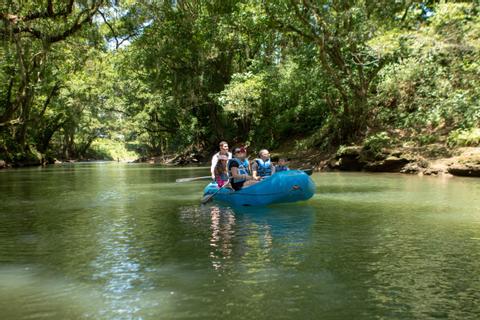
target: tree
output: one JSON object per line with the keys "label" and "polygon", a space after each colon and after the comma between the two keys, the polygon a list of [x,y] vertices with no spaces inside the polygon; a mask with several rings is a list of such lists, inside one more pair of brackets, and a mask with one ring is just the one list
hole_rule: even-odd
{"label": "tree", "polygon": [[366,131],[367,121],[369,114],[369,99],[374,91],[374,83],[378,73],[386,63],[390,61],[391,56],[378,55],[367,43],[382,31],[382,27],[390,25],[395,21],[397,15],[402,14],[410,7],[410,3],[404,2],[389,6],[385,6],[367,1],[308,1],[285,0],[276,2],[267,1],[265,7],[272,24],[277,29],[287,34],[296,34],[306,42],[316,45],[318,62],[330,83],[325,96],[336,124],[329,133],[335,137],[334,141],[338,143],[355,140]]}
{"label": "tree", "polygon": [[[2,77],[9,85],[1,91],[3,99],[0,108],[0,135],[3,141],[3,152],[8,154],[29,152],[31,143],[37,141],[39,149],[43,151],[47,148],[52,135],[59,128],[58,123],[61,117],[56,115],[46,121],[48,128],[40,133],[40,137],[35,138],[37,123],[43,121],[48,109],[56,97],[63,80],[57,77],[61,69],[58,54],[51,54],[59,51],[59,47],[69,39],[74,36],[92,22],[93,17],[101,6],[105,4],[104,0],[92,1],[72,1],[56,3],[50,0],[38,5],[38,1],[8,1],[1,6],[0,23],[0,37],[2,41],[2,55],[6,57],[2,62],[0,66]],[[43,102],[36,99],[44,96]]]}

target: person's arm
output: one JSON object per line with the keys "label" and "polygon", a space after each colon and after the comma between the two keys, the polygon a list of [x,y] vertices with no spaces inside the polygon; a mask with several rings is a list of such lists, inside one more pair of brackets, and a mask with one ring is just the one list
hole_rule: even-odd
{"label": "person's arm", "polygon": [[211,171],[212,180],[213,179],[215,179],[215,168],[218,162],[218,157],[216,153],[212,158]]}
{"label": "person's arm", "polygon": [[276,170],[276,168],[273,164],[273,163],[269,166],[271,166],[271,173],[272,175],[275,174]]}
{"label": "person's arm", "polygon": [[257,175],[258,173],[258,164],[255,162],[253,162],[251,166],[253,178],[254,180],[258,180],[261,178]]}

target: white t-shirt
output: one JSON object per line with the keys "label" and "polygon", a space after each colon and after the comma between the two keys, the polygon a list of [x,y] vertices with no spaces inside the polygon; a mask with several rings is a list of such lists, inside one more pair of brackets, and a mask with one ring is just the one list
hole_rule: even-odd
{"label": "white t-shirt", "polygon": [[[218,162],[218,157],[220,153],[221,152],[217,152],[212,158],[211,171],[212,177],[214,177],[214,170]],[[232,157],[232,153],[230,152],[228,152],[228,159],[231,159]]]}

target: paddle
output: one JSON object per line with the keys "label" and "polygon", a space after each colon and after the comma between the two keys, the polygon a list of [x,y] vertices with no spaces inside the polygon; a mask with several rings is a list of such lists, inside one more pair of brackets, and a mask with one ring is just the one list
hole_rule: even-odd
{"label": "paddle", "polygon": [[[184,178],[182,178],[176,179],[176,182],[179,183],[195,181],[200,180],[210,180],[212,179],[211,176],[204,176],[200,177]],[[304,172],[308,175],[312,175],[313,171],[313,169],[309,168],[311,169],[298,169]]]}
{"label": "paddle", "polygon": [[189,182],[199,180],[212,180],[212,177],[210,176],[204,176],[200,177],[184,178],[176,179],[177,184],[178,183]]}
{"label": "paddle", "polygon": [[201,200],[201,204],[205,204],[209,202],[217,193],[231,183],[229,182],[228,182],[225,184],[215,192],[211,194],[206,196]]}

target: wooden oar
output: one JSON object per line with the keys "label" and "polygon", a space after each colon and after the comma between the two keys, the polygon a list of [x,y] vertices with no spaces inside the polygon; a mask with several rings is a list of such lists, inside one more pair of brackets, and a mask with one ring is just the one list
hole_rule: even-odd
{"label": "wooden oar", "polygon": [[230,184],[230,182],[227,182],[227,183],[223,185],[223,186],[213,193],[204,197],[201,201],[202,204],[206,204],[207,203],[221,190]]}
{"label": "wooden oar", "polygon": [[199,180],[212,180],[212,177],[210,176],[204,176],[200,177],[184,178],[176,179],[177,184],[178,183],[189,182]]}

